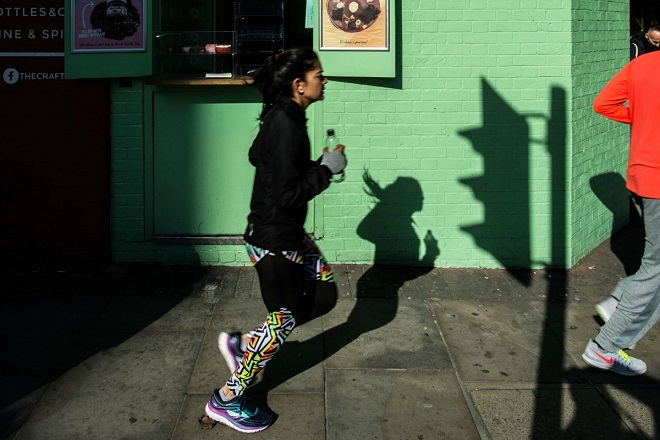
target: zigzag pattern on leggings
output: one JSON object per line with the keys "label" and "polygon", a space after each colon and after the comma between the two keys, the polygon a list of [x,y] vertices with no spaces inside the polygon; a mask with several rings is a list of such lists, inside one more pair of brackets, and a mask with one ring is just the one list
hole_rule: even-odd
{"label": "zigzag pattern on leggings", "polygon": [[246,347],[246,350],[241,362],[227,383],[227,387],[236,395],[242,394],[252,381],[258,372],[262,370],[279,349],[296,325],[296,321],[291,311],[282,307],[279,311],[269,313],[265,322],[254,331],[251,338]]}
{"label": "zigzag pattern on leggings", "polygon": [[325,259],[321,251],[311,237],[305,236],[303,240],[304,247],[300,252],[303,260],[302,263],[305,269],[307,279],[329,282],[334,282],[334,276],[330,266]]}

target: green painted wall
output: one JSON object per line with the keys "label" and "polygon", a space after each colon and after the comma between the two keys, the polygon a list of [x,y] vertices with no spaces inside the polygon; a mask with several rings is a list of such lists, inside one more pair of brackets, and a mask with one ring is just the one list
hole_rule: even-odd
{"label": "green painted wall", "polygon": [[424,202],[422,210],[412,215],[420,239],[429,230],[438,241],[441,254],[434,263],[438,266],[458,267],[544,266],[550,262],[551,187],[549,169],[550,158],[546,137],[553,89],[560,89],[569,100],[571,81],[571,11],[569,2],[490,2],[451,3],[440,1],[408,1],[401,13],[402,79],[400,87],[382,87],[346,82],[332,83],[324,107],[324,121],[339,128],[351,153],[351,173],[345,186],[331,189],[326,209],[328,243],[325,247],[335,261],[371,261],[376,246],[387,249],[386,261],[409,263],[398,258],[397,246],[421,246],[418,240],[401,245],[395,235],[379,239],[378,244],[361,239],[354,231],[376,201],[365,193],[360,171],[365,167],[381,187],[387,188],[401,176],[414,177],[420,184]]}
{"label": "green painted wall", "polygon": [[[208,119],[224,115],[226,110],[236,112],[236,107],[253,110],[252,116],[257,114],[259,107],[252,90],[237,90],[231,87],[221,94],[214,88],[195,87],[193,93],[167,98],[176,91],[170,89],[162,91],[152,86],[145,86],[141,80],[134,80],[128,85],[115,81],[112,86],[112,205],[113,260],[129,262],[152,262],[220,264],[243,264],[243,247],[238,245],[161,244],[152,240],[156,233],[172,236],[171,225],[177,225],[193,235],[208,233],[208,226],[200,224],[201,211],[216,209],[207,217],[214,221],[228,223],[229,232],[235,234],[243,214],[215,213],[228,205],[246,210],[247,203],[240,203],[245,194],[235,194],[237,182],[233,179],[240,158],[246,158],[256,122],[248,116],[241,125],[232,120],[233,127],[237,132],[250,133],[241,139],[223,132],[222,123],[218,120],[217,137],[212,136],[214,121]],[[202,175],[209,176],[208,191],[200,188]],[[229,169],[223,176],[213,176],[223,165]],[[191,107],[189,100],[199,94],[199,105]],[[217,185],[229,185],[231,191],[217,192]],[[152,127],[164,125],[168,127],[155,133]],[[243,176],[241,184],[246,188],[249,177]],[[193,234],[193,220],[200,229]],[[164,116],[153,110],[157,105],[160,112],[167,112]],[[240,169],[250,171],[246,162]],[[213,204],[208,198],[219,195]],[[181,133],[185,133],[187,142],[183,142]],[[176,114],[171,107],[177,103]]]}
{"label": "green painted wall", "polygon": [[[318,148],[322,129],[334,128],[346,146],[349,163],[346,182],[333,186],[315,201],[320,244],[330,262],[432,264],[442,267],[521,267],[570,266],[605,239],[614,227],[625,222],[626,202],[620,202],[602,181],[616,178],[625,163],[626,129],[592,114],[591,103],[598,90],[626,60],[627,1],[565,0],[469,2],[465,4],[436,0],[406,0],[398,10],[399,79],[330,78],[324,102],[311,106],[315,116],[313,139]],[[144,152],[153,148],[153,134],[144,123],[143,109],[151,110],[150,95],[138,79],[128,88],[115,83],[113,93],[113,256],[116,261],[200,262],[206,264],[248,264],[242,246],[178,246],[153,244],[145,233],[152,221],[153,203],[145,194],[145,180],[153,177],[145,167]],[[248,212],[237,212],[235,216],[244,218]]]}
{"label": "green painted wall", "polygon": [[153,95],[154,107],[154,145],[152,158],[153,174],[154,235],[176,236],[181,235],[195,236],[212,235],[222,230],[223,234],[241,235],[245,229],[245,217],[236,213],[248,212],[254,173],[254,168],[246,162],[246,153],[259,127],[256,120],[245,115],[257,115],[261,108],[260,97],[255,90],[219,90],[211,88],[194,92],[182,93],[176,90],[155,91]]}
{"label": "green painted wall", "polygon": [[[572,60],[573,94],[572,104],[573,156],[571,175],[572,220],[570,241],[572,246],[572,257],[569,263],[574,263],[587,254],[597,244],[608,238],[612,232],[627,223],[628,215],[627,193],[624,181],[629,133],[629,126],[604,119],[592,111],[593,98],[617,71],[627,63],[629,54],[629,4],[628,0],[620,1],[575,0],[573,10],[573,56]],[[602,39],[603,31],[608,36]]]}

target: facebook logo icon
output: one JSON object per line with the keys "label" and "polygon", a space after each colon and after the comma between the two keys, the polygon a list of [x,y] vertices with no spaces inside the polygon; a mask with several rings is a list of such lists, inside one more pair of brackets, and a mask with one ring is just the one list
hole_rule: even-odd
{"label": "facebook logo icon", "polygon": [[3,77],[4,81],[8,84],[15,84],[19,79],[19,72],[14,68],[8,68],[3,72]]}

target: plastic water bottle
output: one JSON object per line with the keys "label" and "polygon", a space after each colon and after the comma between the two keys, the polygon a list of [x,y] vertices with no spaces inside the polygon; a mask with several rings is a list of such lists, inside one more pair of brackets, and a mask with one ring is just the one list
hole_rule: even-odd
{"label": "plastic water bottle", "polygon": [[328,147],[328,151],[333,151],[339,143],[339,141],[335,133],[334,129],[327,129],[327,134],[324,141],[324,147]]}
{"label": "plastic water bottle", "polygon": [[[328,150],[328,152],[334,151],[336,147],[341,143],[335,133],[334,129],[328,129],[324,141],[324,145]],[[331,182],[338,183],[342,182],[345,178],[345,172],[342,170],[337,177],[333,177]]]}

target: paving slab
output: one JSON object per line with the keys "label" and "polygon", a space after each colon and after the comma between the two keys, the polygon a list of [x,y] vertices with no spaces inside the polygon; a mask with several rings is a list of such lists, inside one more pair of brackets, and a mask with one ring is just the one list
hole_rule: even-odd
{"label": "paving slab", "polygon": [[453,290],[444,278],[443,273],[440,269],[436,268],[432,270],[425,276],[417,277],[409,282],[415,285],[419,293],[419,297],[423,299],[431,298],[450,299],[456,299],[456,296]]}
{"label": "paving slab", "polygon": [[418,370],[410,368],[404,371],[392,370],[351,369],[341,370],[328,369],[326,373],[327,381],[326,402],[328,415],[327,440],[385,440],[478,439],[479,435],[453,370]]}
{"label": "paving slab", "polygon": [[660,428],[660,387],[657,385],[653,387],[629,387],[625,388],[613,386],[598,387],[599,391],[603,395],[610,405],[622,419],[630,430],[635,434],[637,438],[646,439],[658,438],[658,431]]}
{"label": "paving slab", "polygon": [[493,440],[528,439],[586,439],[599,440],[608,438],[627,439],[631,440],[636,438],[626,424],[620,419],[597,390],[575,387],[558,389],[510,390],[490,390],[486,389],[472,390],[470,395]]}
{"label": "paving slab", "polygon": [[351,270],[351,265],[332,265],[332,269],[334,276],[335,282],[337,286],[339,297],[347,297],[354,296],[354,291],[351,290],[351,284],[349,274]]}
{"label": "paving slab", "polygon": [[[13,396],[6,396],[11,403],[4,405],[0,411],[0,439],[11,439],[17,431],[18,432],[46,392],[50,384],[40,386],[40,383],[32,383],[21,380],[3,380],[2,384],[4,392],[13,391]],[[7,390],[6,385],[12,386],[13,390]],[[33,391],[24,391],[26,390],[35,390]]]}
{"label": "paving slab", "polygon": [[[318,440],[325,439],[325,406],[323,393],[299,394],[285,394],[270,394],[266,400],[261,396],[256,396],[255,400],[262,408],[266,408],[276,416],[274,424],[264,431],[249,434],[249,439],[260,440],[285,440],[289,439],[302,440]],[[183,403],[181,413],[172,437],[162,437],[174,440],[231,440],[246,438],[246,434],[242,434],[230,428],[220,424],[216,424],[211,428],[202,428],[198,421],[210,396],[206,395],[187,395]]]}
{"label": "paving slab", "polygon": [[236,287],[236,293],[235,298],[245,299],[250,298],[254,299],[261,298],[261,294],[259,288],[259,282],[256,270],[250,266],[238,268],[239,272],[238,281]]}
{"label": "paving slab", "polygon": [[37,405],[43,406],[46,392],[55,380],[97,355],[120,345],[147,327],[157,330],[195,328],[200,332],[203,326],[188,320],[190,316],[201,321],[207,319],[196,312],[202,310],[191,297],[191,290],[204,276],[205,268],[190,266],[131,265],[117,265],[91,271],[63,270],[52,271],[32,269],[3,274],[3,290],[12,294],[0,297],[0,384],[3,391],[0,395],[0,439],[11,439],[24,423]]}
{"label": "paving slab", "polygon": [[347,284],[348,290],[342,289],[339,293],[340,297],[347,296],[356,297],[358,290],[358,282],[364,274],[370,267],[369,265],[344,265],[340,267],[333,266],[333,273],[337,272],[344,275],[347,280]]}
{"label": "paving slab", "polygon": [[168,439],[173,430],[201,342],[204,333],[182,332],[149,332],[143,331],[113,349],[100,352],[68,371],[52,384],[16,437],[17,440],[42,439],[46,440],[97,439]]}
{"label": "paving slab", "polygon": [[101,313],[95,324],[95,329],[110,330],[117,330],[121,329],[132,330],[181,331],[193,331],[204,332],[208,326],[213,313],[214,305],[202,298],[190,296],[179,299],[171,308],[152,317],[148,325],[144,326],[144,316],[145,310],[150,310],[150,305],[158,302],[158,297],[139,297],[117,298],[112,299],[107,306]]}
{"label": "paving slab", "polygon": [[[540,349],[543,332],[544,316],[528,303],[514,302],[495,302],[459,300],[428,300],[455,366],[459,370],[461,379],[467,382],[500,381],[536,382],[539,362],[542,354]],[[561,350],[561,342],[557,340],[550,340],[557,350]],[[571,365],[574,361],[567,355],[564,362]],[[553,381],[561,382],[564,378],[558,375]]]}
{"label": "paving slab", "polygon": [[37,294],[33,296],[15,298],[8,302],[4,302],[0,308],[0,369],[2,384],[2,393],[0,393],[0,409],[11,404],[54,380],[67,370],[98,351],[98,338],[91,340],[89,329],[108,302],[105,298],[84,296],[79,294],[54,296]]}
{"label": "paving slab", "polygon": [[395,298],[364,298],[350,299],[342,298],[332,312],[323,317],[325,330],[322,335],[327,368],[421,368],[438,369],[451,367],[451,361],[439,333],[427,304],[422,300]]}

